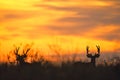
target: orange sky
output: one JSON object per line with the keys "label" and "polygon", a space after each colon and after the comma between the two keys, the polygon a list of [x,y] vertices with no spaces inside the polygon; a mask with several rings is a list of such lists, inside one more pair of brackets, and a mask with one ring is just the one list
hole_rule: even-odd
{"label": "orange sky", "polygon": [[12,48],[13,44],[17,44],[24,43],[22,44],[29,43],[34,43],[34,47],[43,50],[41,51],[47,50],[49,44],[56,44],[60,46],[61,46],[64,51],[83,53],[85,53],[85,47],[88,45],[92,47],[92,49],[94,48],[97,43],[101,46],[103,53],[106,52],[119,52],[120,54],[120,21],[120,1],[118,0],[92,0],[94,1],[86,0],[35,0],[1,0],[0,3],[0,47],[1,53],[8,53]]}

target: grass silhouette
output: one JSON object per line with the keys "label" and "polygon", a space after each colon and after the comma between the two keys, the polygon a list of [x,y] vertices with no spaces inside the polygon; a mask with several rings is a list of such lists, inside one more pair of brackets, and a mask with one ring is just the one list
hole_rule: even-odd
{"label": "grass silhouette", "polygon": [[73,64],[75,63],[70,64],[72,63],[65,63],[60,66],[56,66],[51,63],[52,62],[45,61],[44,64],[41,64],[41,62],[34,62],[28,65],[23,65],[21,66],[17,65],[13,65],[1,64],[0,67],[0,80],[120,80],[120,75],[119,77],[120,71],[120,64],[104,66],[105,65],[99,65],[96,67],[90,66],[84,62],[82,62],[78,65]]}
{"label": "grass silhouette", "polygon": [[[24,62],[24,64],[20,63],[21,59],[17,59],[17,56],[16,57],[16,62],[15,60],[14,64],[8,63],[1,63],[0,66],[0,80],[120,80],[120,58],[118,58],[118,57],[113,60],[118,60],[117,63],[108,64],[107,62],[106,62],[101,65],[100,64],[95,67],[86,62],[78,61],[68,61],[66,62],[62,61],[60,66],[57,66],[55,65],[51,62],[46,60],[42,57],[40,57],[38,61],[33,60],[32,62],[28,64],[24,59],[24,57],[22,57],[22,62]],[[22,56],[24,54],[19,54],[19,50],[16,55]],[[30,48],[31,47],[27,47],[26,50],[29,50]],[[15,50],[18,50],[18,48],[15,48]],[[29,56],[27,54],[25,58]],[[34,56],[35,59],[38,56]],[[15,63],[18,62],[17,64]],[[16,53],[15,51],[14,53]],[[103,65],[104,64],[106,65]]]}

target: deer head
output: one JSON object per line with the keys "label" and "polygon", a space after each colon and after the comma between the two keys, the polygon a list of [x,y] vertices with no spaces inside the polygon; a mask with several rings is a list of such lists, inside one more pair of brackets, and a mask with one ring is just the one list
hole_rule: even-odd
{"label": "deer head", "polygon": [[97,54],[94,55],[90,54],[89,47],[89,46],[86,47],[87,55],[87,57],[93,57],[91,56],[98,57],[100,56],[100,46],[98,45],[96,45],[97,49]]}

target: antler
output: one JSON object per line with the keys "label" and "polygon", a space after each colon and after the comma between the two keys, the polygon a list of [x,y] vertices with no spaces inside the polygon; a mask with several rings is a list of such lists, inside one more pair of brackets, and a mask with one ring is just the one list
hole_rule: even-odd
{"label": "antler", "polygon": [[89,46],[86,47],[87,54],[89,54]]}
{"label": "antler", "polygon": [[98,54],[100,54],[100,46],[98,45],[96,45]]}
{"label": "antler", "polygon": [[86,47],[87,55],[85,55],[89,58],[93,57],[91,56],[93,55],[89,53],[89,46]]}
{"label": "antler", "polygon": [[29,53],[30,48],[29,47],[26,51],[24,50],[23,49],[23,54],[27,55],[28,51]]}
{"label": "antler", "polygon": [[18,54],[20,47],[16,47],[15,51],[14,49],[14,54],[17,55],[18,55]]}

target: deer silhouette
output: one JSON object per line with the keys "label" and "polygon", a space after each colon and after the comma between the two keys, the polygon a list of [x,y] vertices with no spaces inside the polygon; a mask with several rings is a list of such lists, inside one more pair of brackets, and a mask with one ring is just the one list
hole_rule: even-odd
{"label": "deer silhouette", "polygon": [[23,54],[20,55],[19,53],[20,47],[16,47],[16,50],[15,48],[14,53],[16,57],[17,64],[22,65],[26,64],[25,60],[27,57],[27,53],[28,53],[30,49],[29,47],[26,51],[24,50],[23,49]]}
{"label": "deer silhouette", "polygon": [[91,58],[91,62],[90,63],[94,66],[96,66],[96,58],[99,58],[100,56],[100,46],[98,45],[96,45],[97,51],[98,52],[93,55],[91,54],[89,50],[89,46],[86,47],[87,55],[85,55],[89,58]]}

